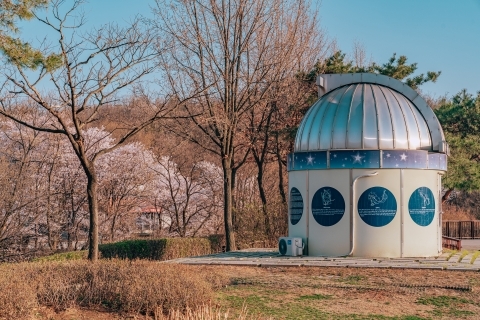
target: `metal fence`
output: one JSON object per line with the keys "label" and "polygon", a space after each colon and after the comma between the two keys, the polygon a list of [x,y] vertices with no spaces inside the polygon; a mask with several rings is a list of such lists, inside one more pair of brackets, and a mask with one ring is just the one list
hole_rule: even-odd
{"label": "metal fence", "polygon": [[462,244],[460,239],[452,238],[444,236],[442,238],[442,247],[454,250],[461,250],[462,248]]}
{"label": "metal fence", "polygon": [[480,239],[480,220],[470,220],[466,221],[442,221],[442,232],[443,236],[459,239]]}

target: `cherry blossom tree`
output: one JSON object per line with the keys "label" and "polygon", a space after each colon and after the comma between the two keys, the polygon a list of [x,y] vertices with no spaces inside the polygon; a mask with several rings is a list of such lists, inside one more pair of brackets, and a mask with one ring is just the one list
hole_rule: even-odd
{"label": "cherry blossom tree", "polygon": [[[44,56],[50,58],[37,61],[34,70],[30,70],[21,59],[8,59],[8,64],[0,70],[4,81],[0,86],[0,114],[20,124],[37,131],[61,136],[67,140],[86,177],[85,191],[88,204],[89,220],[89,259],[95,262],[98,258],[99,204],[98,192],[99,180],[95,164],[100,157],[129,142],[130,139],[152,123],[163,118],[191,97],[178,98],[178,93],[161,91],[161,95],[154,100],[146,98],[137,100],[131,111],[131,116],[118,126],[109,129],[107,134],[117,136],[113,144],[107,147],[96,147],[95,151],[88,152],[86,129],[94,127],[101,117],[104,121],[115,115],[104,111],[119,101],[119,96],[130,91],[144,98],[146,90],[141,90],[141,81],[145,76],[158,70],[157,58],[162,49],[162,45],[144,24],[141,19],[136,19],[124,28],[112,22],[90,32],[79,33],[85,21],[76,11],[84,1],[74,0],[71,7],[65,8],[67,2],[60,0],[52,0],[49,13],[46,17],[36,16],[37,20],[50,28],[56,36],[54,41],[59,45],[44,48]],[[48,116],[49,121],[44,123],[34,123],[17,111],[23,106],[39,110]],[[53,90],[46,92],[41,86],[48,81]]]}

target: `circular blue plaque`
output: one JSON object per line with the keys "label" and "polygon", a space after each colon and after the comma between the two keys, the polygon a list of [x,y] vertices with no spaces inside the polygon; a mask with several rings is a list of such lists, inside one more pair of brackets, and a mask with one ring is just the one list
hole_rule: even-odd
{"label": "circular blue plaque", "polygon": [[334,188],[330,187],[323,187],[318,190],[314,195],[312,201],[312,212],[313,216],[317,223],[323,226],[332,226],[339,222],[343,216],[345,211],[345,203],[344,199],[342,195],[339,191]]}
{"label": "circular blue plaque", "polygon": [[290,220],[292,224],[293,225],[297,224],[300,220],[302,216],[304,207],[303,200],[302,196],[300,192],[297,188],[293,187],[290,192],[290,202],[289,206],[290,216]]}
{"label": "circular blue plaque", "polygon": [[358,207],[357,205],[358,212],[362,220],[369,225],[375,227],[381,227],[390,223],[395,217],[397,209],[397,203],[395,197],[388,189],[381,187],[372,187],[363,192],[358,201]]}
{"label": "circular blue plaque", "polygon": [[433,220],[435,213],[435,201],[433,193],[429,188],[425,187],[420,187],[414,191],[410,197],[409,201],[408,206],[409,213],[413,221],[417,224],[421,226],[428,226]]}

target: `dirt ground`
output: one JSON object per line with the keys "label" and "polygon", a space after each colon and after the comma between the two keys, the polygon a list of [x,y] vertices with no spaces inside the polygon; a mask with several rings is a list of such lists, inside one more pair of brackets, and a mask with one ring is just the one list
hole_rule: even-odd
{"label": "dirt ground", "polygon": [[467,318],[476,319],[480,318],[480,274],[475,272],[459,272],[436,270],[420,270],[353,268],[233,268],[225,269],[234,279],[230,288],[223,289],[219,298],[227,308],[237,307],[242,298],[250,312],[280,319],[303,319],[338,318],[369,319],[373,318],[438,319]]}
{"label": "dirt ground", "polygon": [[[229,311],[230,319],[235,319],[242,309],[246,309],[251,318],[258,319],[474,319],[480,318],[480,273],[442,270],[414,270],[394,269],[302,267],[277,268],[220,266],[204,266],[206,270],[226,276],[229,284],[216,290],[216,300],[211,303]],[[59,313],[44,308],[39,310],[36,319],[95,319],[106,320],[129,319],[148,319],[144,316],[122,315],[108,313],[102,310],[89,310],[69,309]]]}

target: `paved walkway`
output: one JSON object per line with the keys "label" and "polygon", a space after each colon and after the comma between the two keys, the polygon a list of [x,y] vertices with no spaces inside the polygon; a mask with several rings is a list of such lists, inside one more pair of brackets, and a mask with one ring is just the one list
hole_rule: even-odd
{"label": "paved walkway", "polygon": [[480,240],[478,239],[474,239],[472,240],[468,239],[464,239],[460,241],[462,242],[462,248],[468,250],[480,250]]}
{"label": "paved walkway", "polygon": [[224,265],[247,266],[278,267],[298,266],[321,267],[380,268],[421,269],[457,270],[464,271],[480,271],[480,256],[477,260],[475,251],[467,252],[445,253],[437,258],[366,258],[344,257],[312,257],[308,256],[298,257],[293,257],[281,256],[276,249],[247,249],[243,250],[188,258],[183,258],[167,261],[167,263],[177,263],[195,265]]}

